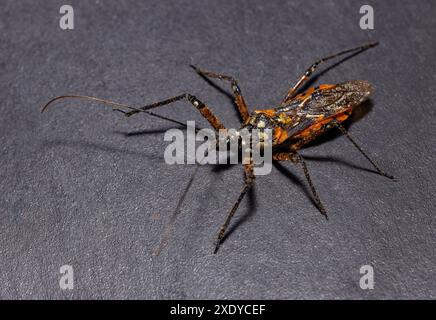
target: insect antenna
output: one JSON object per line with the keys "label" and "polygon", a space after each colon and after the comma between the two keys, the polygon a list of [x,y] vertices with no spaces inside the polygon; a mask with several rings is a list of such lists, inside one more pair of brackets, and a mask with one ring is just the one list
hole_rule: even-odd
{"label": "insect antenna", "polygon": [[90,96],[78,95],[62,95],[64,96],[59,96],[52,99],[41,109],[41,112],[45,112],[51,104],[52,104],[56,101],[67,99],[76,99],[101,103],[115,107],[113,110],[120,112],[124,114],[128,112],[118,108],[125,108],[131,110],[135,110],[139,112],[143,112],[151,116],[165,120],[174,123],[181,125],[186,127],[186,123],[181,122],[177,120],[164,116],[148,111],[137,108],[124,104],[119,103],[109,100]]}

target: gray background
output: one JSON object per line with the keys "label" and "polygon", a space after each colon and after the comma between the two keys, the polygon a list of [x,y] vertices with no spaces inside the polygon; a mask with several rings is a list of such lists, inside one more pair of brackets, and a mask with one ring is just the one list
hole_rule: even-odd
{"label": "gray background", "polygon": [[[59,8],[66,1],[26,1],[2,0],[0,22],[0,298],[327,298],[436,298],[434,186],[435,118],[435,73],[436,5],[434,1],[371,1],[375,11],[375,30],[363,31],[359,27],[361,1],[70,1],[75,10],[75,30],[66,32],[59,28]],[[319,77],[320,83],[335,83],[353,79],[366,79],[376,86],[372,99],[348,128],[384,169],[398,178],[397,183],[374,174],[365,159],[342,136],[334,135],[303,152],[331,219],[326,222],[311,202],[299,169],[284,163],[269,175],[257,178],[254,196],[244,200],[236,216],[232,230],[216,256],[212,254],[214,236],[243,184],[241,166],[225,168],[202,167],[188,194],[168,246],[158,258],[152,255],[181,193],[193,171],[193,166],[168,166],[163,160],[163,133],[174,125],[143,115],[127,119],[100,105],[75,101],[64,102],[42,115],[39,108],[54,95],[69,93],[93,95],[135,105],[142,105],[187,91],[207,102],[228,127],[239,127],[238,117],[229,98],[205,82],[188,67],[189,63],[237,77],[251,109],[271,107],[278,103],[291,83],[318,57],[376,39],[381,45],[347,61]],[[208,125],[193,108],[182,102],[157,111],[181,120],[197,120],[200,126]],[[359,268],[368,263],[375,267],[375,290],[359,289]],[[72,264],[75,274],[75,290],[59,290],[60,265]],[[218,83],[227,92],[228,85]]]}

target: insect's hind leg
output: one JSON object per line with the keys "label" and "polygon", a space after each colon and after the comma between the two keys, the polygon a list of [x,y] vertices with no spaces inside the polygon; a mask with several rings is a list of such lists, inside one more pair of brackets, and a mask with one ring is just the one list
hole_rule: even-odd
{"label": "insect's hind leg", "polygon": [[344,54],[355,52],[356,54],[378,45],[378,41],[373,43],[370,43],[353,48],[342,51],[326,57],[320,59],[314,62],[303,74],[297,82],[288,92],[285,97],[280,104],[283,104],[294,97],[302,86],[310,77],[315,71],[320,64]]}
{"label": "insect's hind leg", "polygon": [[246,194],[250,189],[254,183],[255,177],[253,171],[253,164],[244,164],[244,175],[245,173],[244,185],[237,200],[232,208],[228,214],[225,221],[218,231],[217,239],[216,239],[214,252],[215,254],[218,250],[222,240],[229,225],[231,220],[239,206],[239,205]]}
{"label": "insect's hind leg", "polygon": [[210,78],[214,78],[230,82],[233,93],[235,103],[238,109],[239,113],[241,117],[244,122],[249,118],[249,113],[248,108],[242,94],[239,86],[237,80],[230,76],[225,75],[212,72],[200,69],[192,65],[190,66],[200,75]]}
{"label": "insect's hind leg", "polygon": [[342,125],[340,122],[336,121],[335,120],[335,124],[337,127],[344,135],[365,158],[369,161],[379,174],[390,179],[395,180],[394,176],[390,175],[386,173],[378,166],[376,162],[371,159],[367,154],[355,141],[348,132]]}
{"label": "insect's hind leg", "polygon": [[187,93],[186,93],[173,97],[148,105],[138,108],[128,107],[129,112],[119,108],[114,110],[121,112],[126,116],[130,116],[137,113],[144,112],[148,112],[148,110],[156,108],[173,103],[177,101],[185,99],[193,105],[212,126],[215,130],[224,129],[226,128],[217,117],[210,110],[206,105],[194,96]]}
{"label": "insect's hind leg", "polygon": [[284,161],[290,161],[301,166],[303,172],[311,190],[313,198],[318,209],[323,216],[328,220],[327,212],[316,189],[314,184],[309,173],[306,163],[303,157],[298,153],[298,152],[294,151],[289,153],[284,152],[273,154],[273,160]]}

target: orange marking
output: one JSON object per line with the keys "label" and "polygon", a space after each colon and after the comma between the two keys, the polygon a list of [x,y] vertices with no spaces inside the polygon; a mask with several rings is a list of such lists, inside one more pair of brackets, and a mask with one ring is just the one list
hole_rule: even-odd
{"label": "orange marking", "polygon": [[276,111],[273,109],[266,109],[264,110],[256,110],[253,112],[257,114],[262,113],[268,115],[270,117],[272,117],[276,115]]}
{"label": "orange marking", "polygon": [[288,135],[287,131],[279,127],[278,127],[274,129],[274,135],[273,140],[275,145],[276,144],[277,145],[282,143],[288,139]]}
{"label": "orange marking", "polygon": [[324,132],[321,130],[322,126],[323,126],[329,123],[334,120],[337,120],[338,122],[342,122],[346,120],[350,115],[351,113],[351,109],[347,110],[347,111],[331,116],[327,118],[321,118],[318,120],[312,125],[295,135],[295,138],[302,139],[306,138],[310,138],[312,136],[316,136],[318,132],[319,133]]}
{"label": "orange marking", "polygon": [[316,91],[328,90],[333,88],[337,85],[324,84],[320,84],[316,90],[315,91],[315,87],[312,87],[305,91],[295,97],[296,100],[302,100],[306,99]]}
{"label": "orange marking", "polygon": [[319,90],[325,90],[334,88],[336,85],[325,84],[321,84],[320,86],[319,84]]}

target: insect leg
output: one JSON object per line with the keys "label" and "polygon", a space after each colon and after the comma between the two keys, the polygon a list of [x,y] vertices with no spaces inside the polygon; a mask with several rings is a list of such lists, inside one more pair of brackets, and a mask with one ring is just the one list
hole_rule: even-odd
{"label": "insect leg", "polygon": [[215,78],[226,81],[230,82],[234,97],[234,100],[239,112],[241,117],[244,122],[248,119],[249,115],[248,108],[246,104],[245,100],[242,95],[241,90],[237,82],[233,77],[212,72],[200,69],[192,65],[190,66],[199,74],[203,76],[211,78]]}
{"label": "insect leg", "polygon": [[220,228],[218,232],[217,239],[216,239],[214,252],[215,254],[218,250],[222,240],[229,225],[231,220],[239,206],[240,202],[241,202],[245,195],[254,183],[255,177],[253,171],[253,164],[244,164],[244,170],[245,176],[244,185],[236,202],[228,214],[226,219],[224,223]]}
{"label": "insect leg", "polygon": [[329,56],[325,57],[314,62],[304,73],[297,82],[288,92],[284,99],[282,100],[281,104],[286,103],[289,99],[293,98],[301,87],[309,78],[320,64],[327,61],[342,55],[344,54],[361,51],[364,51],[379,44],[376,41],[375,43],[371,43],[363,45],[358,47],[345,50]]}
{"label": "insect leg", "polygon": [[335,121],[335,123],[338,128],[348,139],[364,157],[369,161],[379,174],[386,177],[390,179],[394,179],[395,178],[391,175],[387,174],[378,166],[376,162],[371,159],[366,153],[355,141],[348,132],[342,125],[339,121]]}
{"label": "insect leg", "polygon": [[148,110],[163,106],[169,104],[173,103],[177,101],[185,99],[189,101],[202,115],[212,126],[216,130],[225,129],[224,125],[221,122],[210,110],[204,103],[199,100],[194,96],[186,93],[161,101],[148,105],[138,108],[128,107],[129,111],[125,111],[121,109],[115,109],[121,112],[126,116],[130,116],[137,113],[144,112],[148,113]]}
{"label": "insect leg", "polygon": [[308,183],[312,193],[314,199],[319,211],[323,214],[327,220],[328,218],[327,213],[325,208],[320,198],[313,182],[309,173],[306,163],[304,159],[300,154],[295,151],[289,153],[277,153],[273,155],[273,160],[283,161],[287,160],[297,164],[300,164],[306,179]]}

